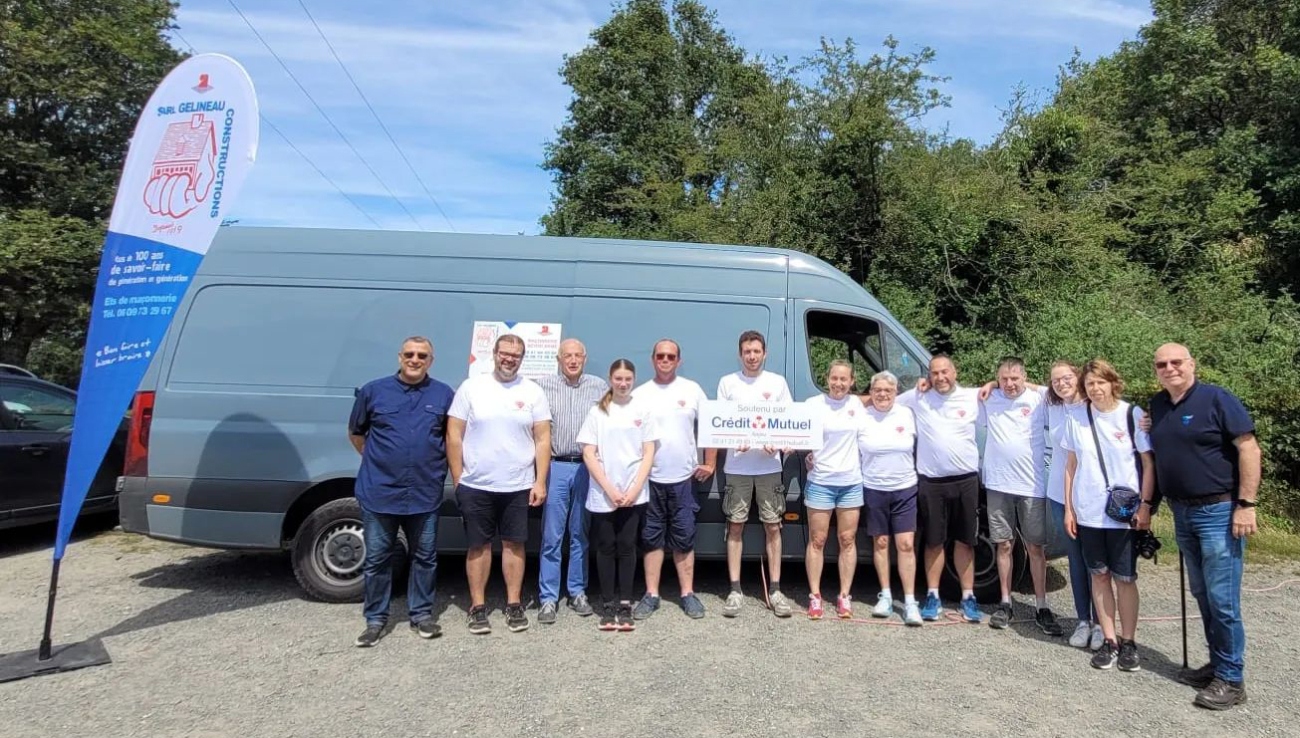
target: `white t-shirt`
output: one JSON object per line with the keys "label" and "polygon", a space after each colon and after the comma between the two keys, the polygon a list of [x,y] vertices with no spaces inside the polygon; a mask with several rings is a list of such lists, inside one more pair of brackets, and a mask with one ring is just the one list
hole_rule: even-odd
{"label": "white t-shirt", "polygon": [[[643,443],[658,440],[651,410],[644,401],[633,399],[623,406],[611,401],[607,414],[595,406],[590,410],[577,436],[577,443],[583,446],[595,446],[604,472],[610,483],[622,491],[634,480],[643,458]],[[610,512],[615,509],[604,490],[593,477],[590,481],[585,507],[592,512]],[[648,478],[634,504],[645,504],[649,499]]]}
{"label": "white t-shirt", "polygon": [[651,411],[659,443],[655,456],[650,478],[656,482],[666,484],[681,482],[691,476],[700,461],[696,441],[696,426],[700,403],[708,399],[700,386],[691,380],[679,376],[667,385],[659,385],[653,379],[636,388],[633,393],[634,398],[643,401]]}
{"label": "white t-shirt", "polygon": [[857,395],[849,394],[837,402],[824,393],[804,401],[811,411],[820,416],[823,430],[822,447],[814,452],[814,466],[807,475],[808,482],[833,487],[862,485],[861,464],[858,448],[858,436],[866,411]]}
{"label": "white t-shirt", "polygon": [[1043,462],[1045,443],[1045,402],[1041,392],[1027,389],[1014,399],[1008,398],[1000,388],[993,390],[981,407],[982,419],[987,431],[981,468],[983,484],[987,489],[1020,496],[1041,497],[1045,495],[1046,476]]}
{"label": "white t-shirt", "polygon": [[914,452],[917,431],[913,411],[896,402],[887,413],[882,413],[868,402],[859,438],[863,483],[864,487],[880,491],[897,491],[917,485]]}
{"label": "white t-shirt", "polygon": [[542,389],[530,379],[519,377],[508,383],[500,383],[492,373],[466,379],[457,390],[449,411],[450,416],[463,420],[466,424],[463,445],[463,468],[460,483],[471,488],[492,492],[515,492],[530,489],[536,481],[536,449],[533,432],[533,423],[550,422],[551,416],[548,403]]}
{"label": "white t-shirt", "polygon": [[[717,400],[745,403],[791,402],[792,398],[785,377],[765,370],[755,377],[746,377],[742,371],[723,376],[718,383]],[[759,447],[743,452],[731,448],[727,452],[724,467],[725,474],[758,475],[782,472],[781,453],[767,454]]]}
{"label": "white t-shirt", "polygon": [[979,471],[979,452],[976,440],[976,427],[980,417],[978,389],[957,386],[946,396],[933,389],[920,394],[914,389],[901,394],[896,400],[914,412],[918,436],[916,463],[918,473],[927,477],[944,477],[973,473]]}
{"label": "white t-shirt", "polygon": [[1045,401],[1047,423],[1046,446],[1046,463],[1048,470],[1046,489],[1046,496],[1057,503],[1064,504],[1064,476],[1067,452],[1062,448],[1063,439],[1068,429],[1068,418],[1083,408],[1082,404],[1069,405],[1059,404],[1050,404]]}
{"label": "white t-shirt", "polygon": [[[1075,452],[1077,459],[1072,494],[1076,520],[1079,525],[1095,528],[1128,529],[1128,525],[1113,520],[1106,515],[1107,485],[1103,477],[1085,405],[1069,414],[1068,429],[1062,441],[1062,449]],[[1120,401],[1115,409],[1105,414],[1093,409],[1099,443],[1104,450],[1107,474],[1111,485],[1122,485],[1141,492],[1141,486],[1134,450],[1134,441],[1139,452],[1151,452],[1149,435],[1140,430],[1138,424],[1145,413],[1139,408],[1135,409],[1135,439],[1130,439],[1127,426],[1128,402]]]}

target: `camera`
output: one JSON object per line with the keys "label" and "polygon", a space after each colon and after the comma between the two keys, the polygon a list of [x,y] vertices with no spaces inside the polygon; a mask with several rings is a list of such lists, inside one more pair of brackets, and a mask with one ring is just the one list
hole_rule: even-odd
{"label": "camera", "polygon": [[1145,559],[1156,561],[1158,564],[1157,553],[1163,545],[1158,537],[1150,530],[1137,530],[1134,539],[1134,546],[1138,555]]}

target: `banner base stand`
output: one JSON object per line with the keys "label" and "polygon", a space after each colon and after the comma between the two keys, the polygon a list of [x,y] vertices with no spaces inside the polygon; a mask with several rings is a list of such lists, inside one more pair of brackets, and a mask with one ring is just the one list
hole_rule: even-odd
{"label": "banner base stand", "polygon": [[64,672],[111,663],[111,659],[101,639],[92,639],[86,641],[53,647],[50,658],[43,661],[39,659],[39,649],[35,649],[7,654],[0,654],[0,683],[18,680],[30,677]]}

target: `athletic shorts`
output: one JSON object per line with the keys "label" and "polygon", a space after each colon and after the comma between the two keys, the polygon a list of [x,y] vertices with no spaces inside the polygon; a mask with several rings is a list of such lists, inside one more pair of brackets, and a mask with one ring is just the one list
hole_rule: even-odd
{"label": "athletic shorts", "polygon": [[778,523],[782,520],[786,507],[785,490],[780,471],[761,475],[727,475],[723,501],[724,512],[729,522],[736,523],[747,522],[752,502],[757,499],[760,520],[764,523]]}
{"label": "athletic shorts", "polygon": [[920,527],[923,533],[925,547],[936,547],[944,545],[950,540],[973,546],[977,543],[979,528],[978,514],[979,492],[979,478],[977,472],[963,475],[934,478],[920,476],[918,484],[918,507]]}
{"label": "athletic shorts", "polygon": [[860,508],[863,504],[863,488],[857,484],[838,486],[831,486],[808,482],[804,488],[804,499],[805,507],[814,510],[851,509]]}
{"label": "athletic shorts", "polygon": [[498,536],[502,541],[526,543],[528,537],[528,516],[530,489],[514,492],[491,492],[468,487],[462,484],[455,489],[456,498],[464,523],[468,548],[477,548],[491,544]]}
{"label": "athletic shorts", "polygon": [[694,493],[693,479],[689,477],[679,482],[662,483],[651,480],[649,498],[642,530],[642,544],[649,550],[665,549],[685,553],[693,550],[696,536],[696,517],[699,505]]}
{"label": "athletic shorts", "polygon": [[1000,492],[989,489],[986,493],[986,507],[988,518],[990,540],[996,543],[1013,540],[1016,528],[1026,544],[1039,546],[1047,544],[1047,509],[1046,498],[1030,497]]}
{"label": "athletic shorts", "polygon": [[903,489],[889,491],[864,488],[864,497],[866,509],[866,532],[871,537],[909,533],[914,533],[917,528],[917,506],[918,488],[914,485]]}
{"label": "athletic shorts", "polygon": [[1078,526],[1077,531],[1085,563],[1090,573],[1096,575],[1109,574],[1117,580],[1131,582],[1137,580],[1137,554],[1134,544],[1136,531],[1128,529],[1097,528]]}

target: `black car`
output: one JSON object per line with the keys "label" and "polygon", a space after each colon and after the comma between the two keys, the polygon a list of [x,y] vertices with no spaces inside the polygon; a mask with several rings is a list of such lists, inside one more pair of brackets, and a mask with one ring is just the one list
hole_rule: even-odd
{"label": "black car", "polygon": [[[77,396],[75,391],[38,379],[0,372],[0,529],[57,519],[59,511]],[[124,422],[109,448],[88,493],[82,514],[114,511],[117,505],[117,480],[123,469],[127,426]]]}

